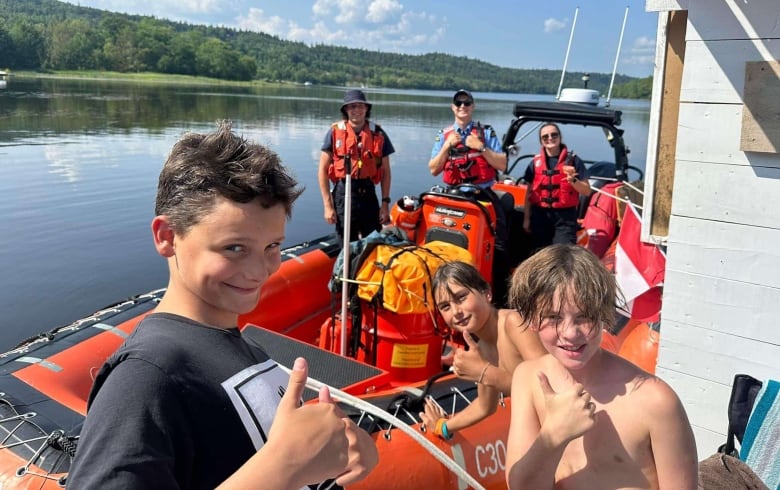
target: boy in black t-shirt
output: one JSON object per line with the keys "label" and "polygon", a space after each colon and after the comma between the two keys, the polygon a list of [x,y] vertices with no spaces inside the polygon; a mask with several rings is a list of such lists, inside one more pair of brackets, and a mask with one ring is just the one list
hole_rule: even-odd
{"label": "boy in black t-shirt", "polygon": [[289,378],[263,350],[244,341],[237,327],[238,315],[256,307],[263,284],[281,265],[280,247],[293,203],[301,191],[273,151],[235,135],[224,121],[213,134],[186,134],[173,148],[160,174],[155,213],[151,226],[156,249],[169,263],[169,285],[157,309],[145,319],[98,373],[89,400],[89,407],[68,484],[69,488],[232,488],[293,489],[335,478],[340,486],[360,481],[378,462],[377,450],[369,435],[355,426],[334,404],[326,388],[320,392],[319,403],[299,406],[307,375],[307,363],[299,357]]}

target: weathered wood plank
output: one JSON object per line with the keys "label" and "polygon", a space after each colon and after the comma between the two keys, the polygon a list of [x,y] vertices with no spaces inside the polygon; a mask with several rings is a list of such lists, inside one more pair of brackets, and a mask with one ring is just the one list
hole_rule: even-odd
{"label": "weathered wood plank", "polygon": [[[746,338],[740,335],[740,324],[731,325],[732,334],[682,323],[671,320],[665,309],[661,329],[661,337],[659,347],[659,356],[664,359],[668,366],[692,376],[727,385],[731,384],[736,373],[748,373],[759,379],[766,379],[777,375],[776,361],[780,356],[780,345]],[[763,329],[767,332],[771,329]]]}
{"label": "weathered wood plank", "polygon": [[[704,162],[677,160],[673,210],[674,214],[697,218],[771,228],[780,228],[780,219],[778,205],[780,201],[780,166],[767,168]],[[750,189],[749,199],[738,189]]]}
{"label": "weathered wood plank", "polygon": [[742,104],[745,85],[745,63],[752,61],[769,61],[780,59],[780,39],[766,39],[762,41],[763,50],[757,50],[754,42],[749,40],[736,40],[730,39],[718,41],[687,41],[685,65],[683,72],[680,99],[685,102],[698,102]]}
{"label": "weathered wood plank", "polygon": [[[777,324],[780,290],[765,286],[729,280],[693,273],[684,272],[667,268],[662,313],[662,337],[664,341],[668,338],[677,342],[684,342],[676,334],[689,328],[694,336],[699,335],[707,337],[707,342],[713,341],[710,336],[731,335],[745,339],[759,340],[773,344],[776,350],[780,344],[780,328],[770,327]],[[722,342],[721,346],[730,351],[730,346]],[[776,352],[776,357],[772,364],[780,357],[780,352]],[[741,355],[752,355],[750,349]]]}
{"label": "weathered wood plank", "polygon": [[689,23],[686,40],[692,40],[755,39],[760,38],[780,38],[780,25],[777,21],[780,16],[780,3],[775,0],[756,0],[746,1],[730,0],[726,1],[722,0],[715,1],[709,0],[690,0],[688,5]]}
{"label": "weathered wood plank", "polygon": [[[656,374],[673,388],[682,402],[691,423],[709,430],[726,433],[728,426],[727,408],[731,390],[731,384],[726,385],[689,375],[682,372],[666,368],[663,364],[666,360],[659,357],[659,365],[656,370]],[[710,449],[710,453],[715,451]]]}
{"label": "weathered wood plank", "polygon": [[718,432],[695,425],[692,425],[694,436],[696,440],[698,460],[701,461],[716,453],[718,447],[725,443],[726,439],[726,428],[722,432]]}
{"label": "weathered wood plank", "polygon": [[[662,116],[664,101],[663,95],[665,90],[664,84],[668,36],[668,30],[671,17],[669,13],[662,11],[658,16],[656,39],[656,50],[650,106],[650,115],[645,170],[645,194],[643,200],[642,229],[641,240],[646,241],[662,241],[668,234],[668,216],[670,212],[670,204],[660,203],[656,209],[657,194],[662,195],[671,192],[673,185],[666,187],[656,187],[656,174],[664,175],[658,165],[661,142],[660,135],[663,131],[661,125],[664,120]],[[668,213],[660,219],[658,225],[653,223],[653,216],[660,212]],[[673,114],[679,119],[679,100]],[[676,129],[675,132],[675,143],[672,148],[676,148]],[[674,166],[674,156],[671,161]]]}
{"label": "weathered wood plank", "polygon": [[682,160],[727,163],[737,165],[750,165],[754,167],[769,167],[780,168],[780,158],[777,154],[757,153],[746,153],[739,150],[742,115],[742,104],[681,103],[677,140],[677,149],[676,160]]}
{"label": "weathered wood plank", "polygon": [[[670,233],[667,257],[667,269],[692,274],[704,275],[780,289],[780,249],[777,245],[780,241],[780,230],[696,219],[673,215],[670,224]],[[776,312],[780,319],[780,294],[777,302],[763,306]],[[675,294],[674,288],[666,288],[665,294]]]}
{"label": "weathered wood plank", "polygon": [[680,10],[686,10],[688,7],[688,0],[646,0],[645,5],[645,12],[664,12]]}
{"label": "weathered wood plank", "polygon": [[685,11],[668,13],[663,73],[663,94],[661,98],[660,116],[658,130],[656,154],[653,162],[652,201],[651,213],[652,223],[651,234],[658,236],[668,236],[668,222],[671,211],[673,186],[675,169],[675,152],[677,132],[679,120],[679,107],[681,80],[684,67],[686,15]]}
{"label": "weathered wood plank", "polygon": [[780,122],[777,115],[780,114],[780,99],[778,95],[780,91],[780,62],[773,60],[769,61],[761,61],[747,62],[745,68],[744,106],[741,130],[740,151],[775,153],[780,152]]}

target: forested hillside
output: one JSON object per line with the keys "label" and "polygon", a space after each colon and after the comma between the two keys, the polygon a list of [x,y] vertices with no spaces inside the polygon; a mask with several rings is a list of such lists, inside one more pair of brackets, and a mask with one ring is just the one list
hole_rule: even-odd
{"label": "forested hillside", "polygon": [[[555,70],[505,68],[473,59],[437,53],[416,56],[323,45],[310,46],[261,33],[174,22],[151,17],[120,14],[49,0],[0,0],[0,67],[16,70],[50,71],[65,70],[99,70],[123,72],[153,72],[201,76],[240,81],[259,80],[338,85],[365,85],[394,88],[440,89],[446,90],[463,87],[479,91],[526,93],[556,93],[561,73]],[[617,75],[612,97],[649,97],[651,81]],[[589,87],[607,93],[611,75],[591,73]],[[566,86],[581,86],[581,73],[567,73]]]}

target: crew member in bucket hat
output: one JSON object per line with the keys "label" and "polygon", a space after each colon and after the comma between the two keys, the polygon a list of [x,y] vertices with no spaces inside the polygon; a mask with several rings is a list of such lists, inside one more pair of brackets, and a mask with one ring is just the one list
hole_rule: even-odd
{"label": "crew member in bucket hat", "polygon": [[[319,161],[318,180],[324,207],[324,218],[328,223],[335,224],[337,232],[343,239],[346,166],[345,160],[348,155],[351,163],[352,196],[350,234],[350,241],[356,240],[361,236],[365,237],[373,231],[379,231],[383,223],[389,222],[391,173],[389,157],[395,150],[386,133],[379,125],[370,120],[372,105],[361,90],[351,89],[346,92],[340,109],[343,119],[332,124],[325,136]],[[381,191],[381,206],[375,188],[379,183]]]}

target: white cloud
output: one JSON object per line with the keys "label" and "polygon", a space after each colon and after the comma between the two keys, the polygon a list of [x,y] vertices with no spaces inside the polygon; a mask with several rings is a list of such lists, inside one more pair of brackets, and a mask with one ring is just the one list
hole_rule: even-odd
{"label": "white cloud", "polygon": [[325,18],[338,24],[350,24],[359,20],[360,13],[365,12],[365,3],[358,0],[316,0],[312,8],[312,12],[316,18]]}
{"label": "white cloud", "polygon": [[245,17],[241,17],[236,20],[237,27],[241,29],[261,32],[282,37],[287,36],[292,27],[288,21],[278,16],[266,16],[262,9],[254,8],[250,8],[248,15]]}
{"label": "white cloud", "polygon": [[399,13],[403,12],[403,5],[394,0],[377,0],[370,3],[366,16],[366,20],[373,23],[382,23],[395,17]]}
{"label": "white cloud", "polygon": [[656,41],[646,36],[642,36],[636,39],[635,39],[632,45],[627,51],[627,56],[623,63],[637,65],[644,65],[653,64],[655,59]]}
{"label": "white cloud", "polygon": [[68,3],[116,12],[143,15],[152,15],[159,18],[173,19],[184,18],[188,15],[193,15],[218,12],[230,6],[230,0],[156,0],[152,2],[142,2],[122,0],[68,0]]}
{"label": "white cloud", "polygon": [[633,49],[642,50],[650,50],[655,51],[656,43],[655,39],[651,39],[645,36],[641,36],[635,40],[633,45]]}
{"label": "white cloud", "polygon": [[560,20],[553,18],[549,18],[544,21],[544,33],[554,32],[563,29],[568,21],[568,18]]}
{"label": "white cloud", "polygon": [[267,15],[262,9],[252,8],[247,15],[236,20],[239,28],[267,33],[286,39],[313,44],[333,44],[375,50],[399,52],[403,50],[426,51],[433,47],[445,37],[447,22],[446,18],[408,9],[396,0],[341,0],[316,0],[312,7],[311,24],[304,26],[301,15],[297,17],[298,21]]}

